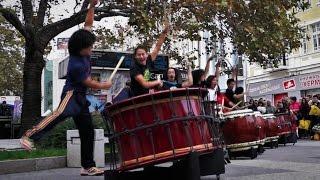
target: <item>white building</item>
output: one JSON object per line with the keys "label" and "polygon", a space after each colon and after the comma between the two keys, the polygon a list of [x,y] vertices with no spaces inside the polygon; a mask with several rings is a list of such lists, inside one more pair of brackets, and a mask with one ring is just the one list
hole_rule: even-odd
{"label": "white building", "polygon": [[[301,47],[285,58],[279,68],[272,69],[272,68],[263,69],[257,65],[247,65],[248,73],[247,71],[248,78],[249,96],[256,98],[265,98],[275,103],[285,97],[295,96],[299,99],[307,95],[311,95],[320,94],[320,75],[319,71],[320,65],[320,4],[318,0],[311,0],[311,7],[303,12],[298,12],[297,17],[301,20],[300,25],[306,30],[305,38],[301,39]],[[306,37],[310,37],[310,40]]]}

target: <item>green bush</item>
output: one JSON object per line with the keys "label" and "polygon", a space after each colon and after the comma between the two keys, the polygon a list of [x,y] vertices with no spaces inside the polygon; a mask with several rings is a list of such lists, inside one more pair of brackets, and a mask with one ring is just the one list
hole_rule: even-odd
{"label": "green bush", "polygon": [[[59,124],[39,141],[39,142],[36,143],[36,147],[41,148],[66,148],[67,141],[66,140],[66,134],[67,130],[77,129],[72,118],[69,118]],[[96,129],[105,129],[105,125],[102,118],[100,114],[94,114],[92,115],[94,127]]]}

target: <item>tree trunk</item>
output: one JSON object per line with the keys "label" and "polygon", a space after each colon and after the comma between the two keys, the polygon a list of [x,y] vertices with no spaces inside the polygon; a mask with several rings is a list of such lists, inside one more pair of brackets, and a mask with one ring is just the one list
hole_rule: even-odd
{"label": "tree trunk", "polygon": [[24,87],[23,95],[23,102],[21,122],[22,122],[22,129],[23,133],[34,125],[41,116],[41,79],[42,71],[44,67],[45,63],[43,57],[43,51],[39,50],[39,48],[35,48],[34,43],[30,43],[26,42],[26,47],[25,60],[23,72],[23,89]]}

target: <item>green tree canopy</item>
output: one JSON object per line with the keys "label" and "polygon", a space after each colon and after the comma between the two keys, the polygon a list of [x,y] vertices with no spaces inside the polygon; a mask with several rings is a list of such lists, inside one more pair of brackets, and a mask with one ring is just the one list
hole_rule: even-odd
{"label": "green tree canopy", "polygon": [[[296,8],[304,8],[305,4],[303,0],[281,0],[277,1],[269,0],[177,0],[173,1],[161,0],[103,0],[101,4],[95,11],[96,15],[95,20],[99,21],[104,18],[108,17],[123,16],[129,18],[129,24],[133,33],[127,33],[135,35],[140,39],[142,44],[146,44],[150,47],[161,30],[163,20],[169,16],[172,27],[172,35],[164,49],[167,52],[175,53],[175,50],[170,48],[170,41],[173,43],[180,40],[188,39],[197,41],[202,39],[199,35],[199,31],[206,31],[210,32],[211,36],[208,43],[214,44],[217,38],[230,37],[234,44],[240,54],[246,54],[249,58],[251,62],[257,62],[263,65],[273,63],[276,65],[281,55],[299,47],[300,32],[293,10]],[[64,0],[39,0],[35,1],[27,0],[17,0],[12,5],[11,0],[0,0],[0,13],[7,21],[16,28],[25,39],[25,57],[23,69],[23,98],[24,102],[22,116],[22,122],[25,128],[32,126],[34,119],[40,116],[41,94],[41,73],[45,64],[44,57],[45,49],[50,41],[60,33],[72,27],[84,22],[89,0],[74,0],[75,5],[73,14],[69,17],[64,17],[55,21],[51,16],[54,7],[68,2]],[[101,45],[106,45],[107,42],[117,43],[121,42],[121,36],[113,37],[112,33],[107,30],[99,33],[107,35],[107,40],[99,38]],[[65,10],[70,13],[70,6]],[[213,47],[207,47],[209,51]]]}
{"label": "green tree canopy", "polygon": [[22,79],[23,59],[22,54],[23,56],[23,39],[21,35],[14,30],[13,26],[6,22],[2,16],[0,16],[0,95],[18,95],[18,96],[22,95]]}

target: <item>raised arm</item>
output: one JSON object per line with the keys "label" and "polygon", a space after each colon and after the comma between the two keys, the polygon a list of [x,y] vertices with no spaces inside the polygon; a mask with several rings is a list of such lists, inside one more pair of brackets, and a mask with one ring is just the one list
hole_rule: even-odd
{"label": "raised arm", "polygon": [[213,59],[213,56],[212,56],[210,57],[209,57],[206,64],[204,73],[203,77],[206,79],[208,75],[210,67],[210,63]]}
{"label": "raised arm", "polygon": [[233,66],[235,67],[232,67],[232,79],[235,79],[236,78],[238,69],[237,66]]}
{"label": "raised arm", "polygon": [[221,62],[219,59],[216,65],[215,75],[218,82],[220,76],[221,70]]}
{"label": "raised arm", "polygon": [[169,31],[169,23],[167,22],[166,21],[165,26],[163,32],[161,33],[159,37],[155,47],[153,51],[152,51],[150,55],[151,55],[151,58],[153,62],[156,58],[158,54],[161,49],[162,45],[165,41],[166,38]]}
{"label": "raised arm", "polygon": [[192,70],[191,65],[192,64],[188,65],[188,75],[187,73],[188,79],[182,83],[182,88],[189,87],[193,85],[193,81]]}
{"label": "raised arm", "polygon": [[99,0],[91,0],[90,3],[89,7],[85,21],[84,28],[85,30],[92,31],[92,29],[94,18],[94,9]]}

